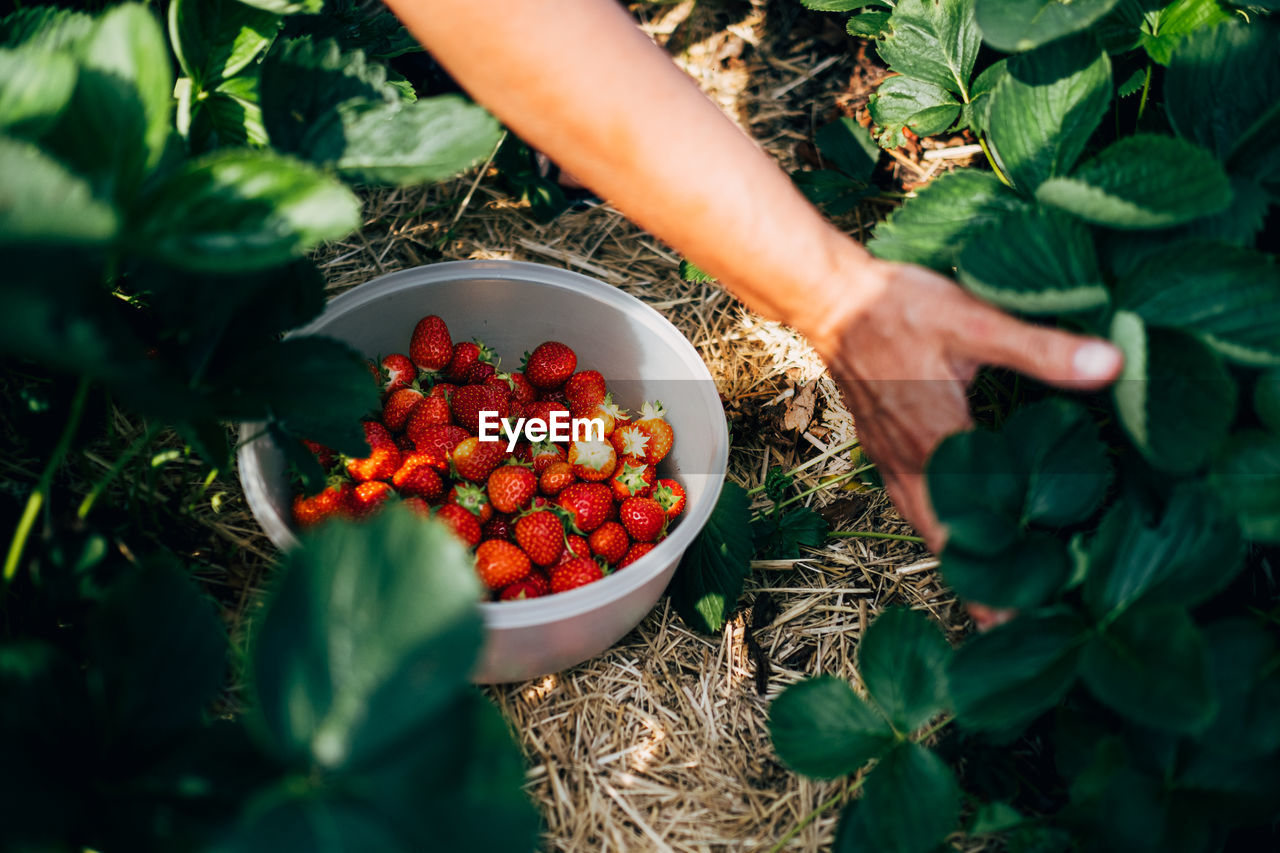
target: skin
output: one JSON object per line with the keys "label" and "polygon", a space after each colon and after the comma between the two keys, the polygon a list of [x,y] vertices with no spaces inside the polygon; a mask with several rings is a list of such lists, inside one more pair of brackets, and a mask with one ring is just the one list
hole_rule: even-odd
{"label": "skin", "polygon": [[[1050,384],[1083,390],[1105,386],[1119,375],[1122,355],[1109,344],[1023,323],[979,302],[948,280],[920,267],[876,261],[863,247],[831,226],[766,154],[725,117],[613,1],[594,0],[386,0],[391,9],[464,88],[510,128],[632,219],[720,280],[721,284],[759,314],[786,323],[806,336],[840,382],[864,448],[877,463],[892,499],[936,552],[946,537],[929,504],[921,470],[941,438],[971,425],[966,390],[980,364],[1008,367]],[[974,616],[982,623],[1002,617],[981,609]]]}

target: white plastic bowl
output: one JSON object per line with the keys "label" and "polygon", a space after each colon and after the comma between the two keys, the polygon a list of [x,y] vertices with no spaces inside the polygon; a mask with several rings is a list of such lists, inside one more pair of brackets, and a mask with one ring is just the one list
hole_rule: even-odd
{"label": "white plastic bowl", "polygon": [[[677,478],[687,490],[687,508],[669,536],[636,563],[586,587],[537,599],[480,604],[487,630],[486,648],[474,680],[485,683],[517,681],[561,670],[601,653],[634,627],[652,608],[667,585],[681,557],[711,513],[725,478],[729,441],[721,402],[706,366],[688,340],[658,312],[616,288],[586,276],[537,264],[503,261],[465,261],[434,264],[384,275],[332,299],[318,318],[293,334],[321,334],[341,339],[369,357],[407,351],[411,331],[422,316],[436,314],[444,318],[455,341],[479,337],[504,358],[504,366],[515,367],[520,355],[547,339],[565,342],[579,355],[579,369],[599,369],[626,408],[637,409],[643,400],[663,400],[676,437],[672,451],[660,466],[660,475]],[[256,424],[241,427],[240,476],[251,510],[272,542],[285,551],[299,544],[289,523],[291,495],[282,453]]]}

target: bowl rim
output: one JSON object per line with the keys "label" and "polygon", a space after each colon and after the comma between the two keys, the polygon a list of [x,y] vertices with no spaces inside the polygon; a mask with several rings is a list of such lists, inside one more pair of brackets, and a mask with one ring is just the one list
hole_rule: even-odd
{"label": "bowl rim", "polygon": [[[564,289],[609,305],[668,340],[692,378],[706,381],[712,389],[716,387],[707,366],[688,338],[657,310],[619,288],[583,274],[543,264],[508,260],[465,260],[428,264],[377,276],[330,299],[318,316],[285,337],[324,333],[324,327],[336,313],[346,313],[385,296],[424,285],[487,279],[534,283]],[[591,611],[625,597],[674,565],[708,521],[722,490],[727,472],[729,441],[727,423],[720,408],[720,417],[712,419],[720,428],[713,430],[710,473],[696,476],[708,478],[702,498],[688,506],[680,523],[666,539],[635,563],[596,582],[569,591],[521,601],[479,602],[486,627],[502,629],[520,628],[555,622]],[[266,438],[260,422],[241,423],[237,456],[239,477],[252,513],[274,544],[283,551],[292,550],[300,541],[266,494],[265,478],[253,445]]]}

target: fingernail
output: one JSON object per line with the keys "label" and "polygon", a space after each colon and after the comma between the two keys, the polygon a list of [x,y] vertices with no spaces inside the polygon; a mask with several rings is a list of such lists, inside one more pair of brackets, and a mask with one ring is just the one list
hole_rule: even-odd
{"label": "fingernail", "polygon": [[1107,378],[1113,375],[1121,364],[1121,354],[1114,346],[1099,342],[1088,342],[1078,347],[1073,357],[1073,368],[1078,378],[1083,379]]}

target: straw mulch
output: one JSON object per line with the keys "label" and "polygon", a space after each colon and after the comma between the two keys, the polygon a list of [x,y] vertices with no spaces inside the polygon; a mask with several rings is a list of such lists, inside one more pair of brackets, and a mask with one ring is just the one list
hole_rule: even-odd
{"label": "straw mulch", "polygon": [[[929,611],[954,637],[968,629],[963,613],[935,574],[936,561],[920,546],[907,541],[837,537],[800,560],[759,562],[747,584],[740,612],[719,637],[694,634],[664,601],[633,631],[604,655],[556,675],[487,690],[506,716],[528,759],[527,791],[543,812],[547,850],[766,850],[793,831],[784,849],[809,851],[830,845],[845,783],[809,781],[783,769],[772,752],[767,730],[767,703],[787,685],[814,673],[831,673],[855,681],[856,644],[863,628],[887,605],[902,604]],[[862,461],[856,450],[833,452],[856,438],[855,427],[825,369],[804,340],[788,329],[755,316],[714,285],[684,283],[677,274],[678,256],[605,205],[566,214],[544,227],[496,187],[491,171],[482,171],[435,188],[370,192],[362,232],[321,252],[320,262],[334,294],[383,273],[440,260],[506,258],[561,266],[609,282],[660,310],[695,344],[716,379],[734,429],[730,477],[749,488],[760,484],[769,467],[812,463],[796,476],[796,488],[841,531],[911,534],[883,495],[849,475]],[[866,94],[883,73],[842,35],[840,16],[811,16],[793,2],[638,4],[638,19],[718,104],[789,170],[813,159],[812,130],[837,114],[865,115]],[[217,482],[217,513],[206,513],[212,567],[202,577],[223,595],[234,630],[274,559],[234,483]],[[898,186],[911,187],[966,157],[917,151],[895,152],[889,166]],[[841,223],[859,240],[893,203],[871,200]],[[782,423],[791,408],[802,427],[797,431]],[[805,426],[805,404],[811,396],[815,413]]]}

